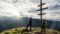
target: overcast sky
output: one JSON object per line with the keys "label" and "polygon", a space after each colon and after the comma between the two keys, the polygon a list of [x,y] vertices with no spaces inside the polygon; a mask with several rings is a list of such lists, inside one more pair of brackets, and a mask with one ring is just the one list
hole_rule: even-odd
{"label": "overcast sky", "polygon": [[[28,17],[32,16],[34,18],[38,18],[40,17],[36,14],[40,13],[35,10],[39,9],[38,5],[40,0],[0,0],[0,16],[15,17],[15,18],[24,17]],[[60,20],[60,3],[59,5],[60,1],[60,0],[43,0],[43,4],[45,1],[46,4],[42,7],[47,7],[49,8],[43,11],[43,12],[47,14],[43,16],[45,17],[43,18],[49,19],[53,19]]]}

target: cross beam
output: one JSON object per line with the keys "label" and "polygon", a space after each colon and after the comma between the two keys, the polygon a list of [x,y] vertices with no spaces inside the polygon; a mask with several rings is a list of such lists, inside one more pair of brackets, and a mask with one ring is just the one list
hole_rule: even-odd
{"label": "cross beam", "polygon": [[45,34],[45,27],[43,26],[45,26],[43,18],[43,14],[44,15],[47,13],[43,13],[42,10],[48,9],[48,7],[44,8],[41,7],[46,4],[41,2],[43,1],[41,0],[40,1],[40,5],[37,5],[41,8],[35,11],[40,11],[40,14],[37,15],[40,15],[41,23],[41,34]]}

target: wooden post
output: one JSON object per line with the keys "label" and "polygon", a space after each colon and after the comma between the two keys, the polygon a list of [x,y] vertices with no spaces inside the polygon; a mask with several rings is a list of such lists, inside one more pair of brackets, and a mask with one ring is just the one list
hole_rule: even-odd
{"label": "wooden post", "polygon": [[43,1],[41,0],[40,1],[40,5],[37,5],[41,8],[40,9],[36,11],[40,11],[40,14],[37,15],[40,15],[41,25],[41,34],[45,34],[45,27],[43,26],[45,26],[43,18],[43,15],[45,15],[45,13],[42,13],[42,10],[44,10],[48,8],[49,7],[43,8],[42,9],[42,5],[46,4],[41,2]]}

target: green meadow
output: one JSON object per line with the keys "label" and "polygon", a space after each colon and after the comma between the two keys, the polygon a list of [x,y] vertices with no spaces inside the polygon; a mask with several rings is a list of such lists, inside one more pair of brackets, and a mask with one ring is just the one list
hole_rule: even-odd
{"label": "green meadow", "polygon": [[[19,27],[21,28],[16,28],[8,30],[6,30],[0,33],[1,34],[22,34],[21,32],[23,32],[23,34],[36,34],[34,33],[39,32],[41,31],[39,27],[34,27],[32,28],[32,32],[27,32],[22,30],[26,28],[24,27]],[[55,30],[51,29],[47,29],[46,27],[46,34],[60,34],[60,31]]]}

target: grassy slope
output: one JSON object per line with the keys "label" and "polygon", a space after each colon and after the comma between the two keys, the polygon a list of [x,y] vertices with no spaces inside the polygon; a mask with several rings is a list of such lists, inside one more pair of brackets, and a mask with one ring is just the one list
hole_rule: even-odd
{"label": "grassy slope", "polygon": [[[21,28],[16,28],[8,30],[6,30],[0,33],[1,34],[10,33],[8,34],[21,34],[21,32],[24,28],[25,30],[25,27],[19,27]],[[60,34],[60,31],[58,31],[51,29],[46,29],[46,34],[54,34],[52,33]],[[35,27],[34,29],[33,27],[33,32],[34,32],[38,31],[39,33],[40,29],[39,27]],[[17,30],[16,31],[16,29],[17,29]],[[17,33],[17,32],[18,32],[19,33]]]}

